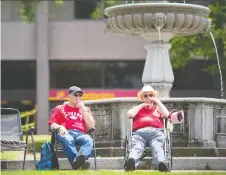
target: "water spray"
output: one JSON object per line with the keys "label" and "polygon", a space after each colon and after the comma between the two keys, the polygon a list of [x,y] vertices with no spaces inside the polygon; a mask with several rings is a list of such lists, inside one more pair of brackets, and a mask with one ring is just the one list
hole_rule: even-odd
{"label": "water spray", "polygon": [[218,67],[220,76],[221,90],[221,98],[223,99],[224,98],[223,85],[223,79],[222,72],[221,68],[220,63],[218,52],[215,40],[212,32],[210,32],[210,35],[214,45],[216,54]]}

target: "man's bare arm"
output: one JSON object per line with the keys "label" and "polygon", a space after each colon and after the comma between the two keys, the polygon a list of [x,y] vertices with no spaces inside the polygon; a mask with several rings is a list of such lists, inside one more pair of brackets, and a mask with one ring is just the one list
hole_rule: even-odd
{"label": "man's bare arm", "polygon": [[82,113],[83,113],[86,126],[88,130],[95,126],[95,122],[92,114],[89,108],[88,107],[84,107],[86,108],[82,109]]}
{"label": "man's bare arm", "polygon": [[131,118],[135,117],[141,108],[145,106],[146,104],[148,107],[148,104],[143,103],[141,104],[140,104],[137,106],[130,109],[127,113],[128,117]]}
{"label": "man's bare arm", "polygon": [[68,132],[66,128],[62,125],[56,124],[57,123],[52,123],[51,126],[51,130],[57,130],[60,132],[58,132],[60,136],[61,134],[61,136],[67,133]]}
{"label": "man's bare arm", "polygon": [[60,128],[61,127],[63,126],[61,125],[59,125],[55,123],[51,124],[51,130],[56,130]]}
{"label": "man's bare arm", "polygon": [[159,99],[155,99],[155,101],[161,113],[166,117],[168,117],[170,113],[169,112],[167,108],[165,106]]}

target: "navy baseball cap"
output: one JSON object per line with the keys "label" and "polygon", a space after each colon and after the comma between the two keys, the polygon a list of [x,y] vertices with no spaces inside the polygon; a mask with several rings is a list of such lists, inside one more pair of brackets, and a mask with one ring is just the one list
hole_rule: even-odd
{"label": "navy baseball cap", "polygon": [[73,94],[77,92],[79,92],[83,94],[84,92],[81,90],[82,89],[76,86],[71,86],[68,91],[68,94]]}

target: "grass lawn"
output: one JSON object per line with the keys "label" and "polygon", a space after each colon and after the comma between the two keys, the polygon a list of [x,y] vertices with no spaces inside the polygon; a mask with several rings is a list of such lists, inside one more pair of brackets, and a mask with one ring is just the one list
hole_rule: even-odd
{"label": "grass lawn", "polygon": [[[51,135],[34,135],[34,138],[35,142],[41,142],[50,141],[51,139]],[[26,136],[24,134],[23,138],[24,142],[26,140]],[[29,139],[27,140],[31,142],[31,137],[30,136],[28,137]]]}
{"label": "grass lawn", "polygon": [[[0,154],[1,160],[22,160],[23,158],[23,156],[24,152],[22,151],[8,151],[6,152],[1,152]],[[40,158],[40,153],[38,152],[36,152],[36,159],[39,160]],[[27,153],[27,155],[31,154],[33,157],[33,154],[32,153]]]}
{"label": "grass lawn", "polygon": [[8,151],[6,152],[2,152],[0,153],[1,159],[2,160],[17,160],[18,158],[18,152],[12,151]]}
{"label": "grass lawn", "polygon": [[[40,152],[42,144],[43,144],[48,141],[50,142],[51,140],[51,136],[49,135],[34,135],[35,146],[36,152]],[[31,142],[31,138],[29,135],[28,140],[28,142]],[[25,137],[24,135],[23,140],[26,141],[26,136]]]}
{"label": "grass lawn", "polygon": [[129,172],[119,171],[74,171],[70,170],[72,171],[1,171],[2,175],[41,175],[125,175],[164,175],[162,174],[169,175],[225,175],[226,173],[226,172],[179,172],[163,173],[155,171],[148,172],[140,171]]}

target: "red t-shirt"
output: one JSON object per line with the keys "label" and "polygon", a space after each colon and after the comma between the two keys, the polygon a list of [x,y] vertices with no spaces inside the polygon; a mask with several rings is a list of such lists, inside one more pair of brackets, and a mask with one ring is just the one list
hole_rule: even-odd
{"label": "red t-shirt", "polygon": [[163,128],[164,126],[163,122],[162,115],[160,112],[159,108],[157,106],[153,106],[151,109],[146,106],[142,107],[133,119],[133,126],[132,130],[135,131],[141,128],[148,127]]}
{"label": "red t-shirt", "polygon": [[[60,105],[56,106],[51,115],[50,120],[49,118],[48,124],[51,125],[52,123],[56,123],[57,124],[62,125],[68,130],[73,129],[78,130],[84,133],[86,133],[86,126],[85,122],[84,117],[81,112],[79,108],[75,108],[71,107],[67,104],[63,105]],[[89,108],[87,108],[89,111],[90,112]]]}

